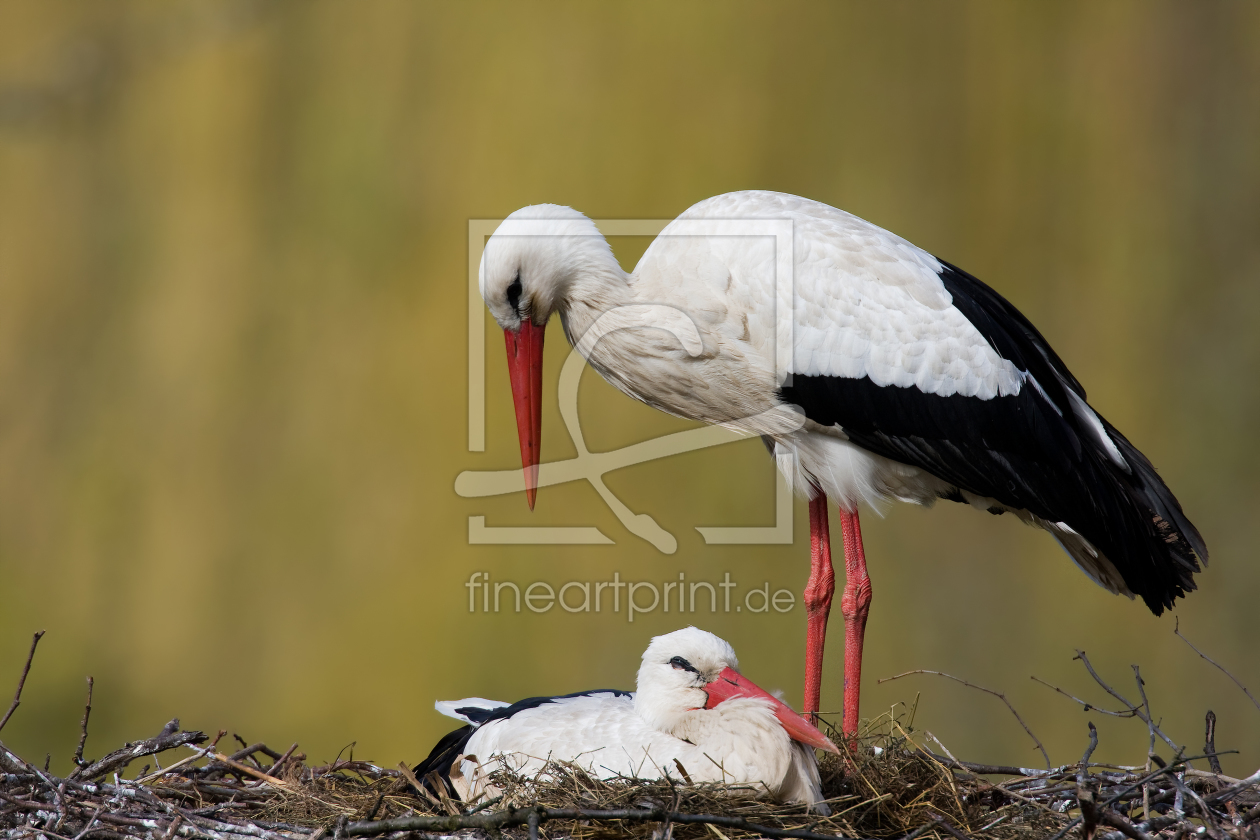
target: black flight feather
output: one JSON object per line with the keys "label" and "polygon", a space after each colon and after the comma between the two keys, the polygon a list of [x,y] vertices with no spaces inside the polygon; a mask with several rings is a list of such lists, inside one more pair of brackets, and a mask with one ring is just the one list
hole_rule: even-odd
{"label": "black flight feather", "polygon": [[925,393],[916,387],[878,386],[869,379],[794,374],[790,386],[781,389],[782,400],[800,406],[808,418],[824,426],[839,424],[853,443],[888,458],[920,468],[970,493],[995,499],[1009,508],[1026,510],[1050,522],[1063,522],[1078,532],[1112,562],[1130,590],[1141,597],[1156,615],[1194,587],[1193,575],[1209,557],[1203,540],[1147,459],[1100,416],[1100,422],[1130,468],[1127,472],[1114,463],[1105,448],[1075,413],[1069,391],[1084,401],[1084,389],[1033,325],[1015,307],[978,279],[942,261],[941,279],[957,307],[1000,356],[1032,376],[1017,394],[984,399],[956,394],[948,397]]}

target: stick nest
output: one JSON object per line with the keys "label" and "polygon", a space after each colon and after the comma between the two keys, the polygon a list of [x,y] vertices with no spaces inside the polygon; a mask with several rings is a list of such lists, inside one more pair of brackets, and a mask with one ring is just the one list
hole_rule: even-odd
{"label": "stick nest", "polygon": [[[1041,772],[973,764],[930,752],[913,742],[899,721],[887,720],[883,730],[838,756],[824,755],[821,766],[825,794],[834,813],[827,817],[761,799],[751,787],[628,779],[596,780],[574,766],[554,763],[530,780],[502,772],[494,779],[503,796],[470,805],[429,793],[406,768],[388,769],[352,757],[310,767],[295,746],[282,753],[258,743],[226,755],[201,732],[182,731],[174,720],[155,737],[127,745],[97,761],[83,761],[67,778],[57,778],[0,746],[0,831],[5,837],[68,840],[209,838],[215,840],[389,836],[393,838],[456,834],[596,838],[612,837],[739,838],[763,836],[874,838],[1047,838],[1088,827],[1095,838],[1183,837],[1190,833],[1247,839],[1260,817],[1260,779],[1240,780],[1175,764],[1148,770],[1081,763]],[[179,747],[189,753],[153,773],[148,763],[129,781],[120,776],[127,766]]]}
{"label": "stick nest", "polygon": [[[203,732],[183,730],[174,719],[152,738],[130,743],[96,760],[83,759],[92,699],[91,677],[73,771],[63,779],[19,757],[0,742],[0,837],[9,840],[177,840],[314,840],[380,837],[398,840],[437,836],[486,837],[624,837],[735,840],[751,837],[977,840],[1080,837],[1084,840],[1174,840],[1204,836],[1217,840],[1260,840],[1260,770],[1241,781],[1221,774],[1214,743],[1215,716],[1208,711],[1204,755],[1188,757],[1155,723],[1137,666],[1132,667],[1141,703],[1130,700],[1100,677],[1082,650],[1076,655],[1092,677],[1122,708],[1105,711],[1052,686],[1054,690],[1096,712],[1144,722],[1149,739],[1147,764],[1129,767],[1090,763],[1099,739],[1091,722],[1089,746],[1078,763],[1042,770],[961,762],[926,732],[945,756],[929,750],[913,730],[914,709],[900,716],[893,710],[871,722],[853,743],[832,731],[842,755],[824,754],[819,765],[830,816],[762,799],[754,787],[620,778],[598,781],[576,766],[553,762],[532,779],[501,771],[491,777],[501,796],[471,803],[452,801],[436,778],[426,785],[403,763],[393,770],[350,757],[310,767],[295,743],[284,752],[234,736],[242,748],[228,755]],[[1,731],[17,709],[41,632],[35,635],[12,702],[0,722]],[[1045,748],[1002,694],[938,672],[916,671],[948,678],[1003,700],[1045,756]],[[1155,756],[1157,738],[1175,751],[1171,763]],[[162,767],[157,756],[172,750],[184,750]],[[142,760],[144,766],[128,780],[123,774]],[[1206,758],[1210,772],[1190,765]]]}

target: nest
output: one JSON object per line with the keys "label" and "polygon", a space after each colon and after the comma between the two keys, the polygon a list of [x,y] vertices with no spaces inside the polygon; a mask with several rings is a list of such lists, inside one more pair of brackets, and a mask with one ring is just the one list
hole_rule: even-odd
{"label": "nest", "polygon": [[[234,736],[241,748],[227,754],[222,731],[214,739],[172,721],[155,737],[125,745],[94,762],[82,758],[91,707],[91,687],[73,771],[63,779],[22,759],[0,743],[0,836],[14,840],[175,840],[180,837],[213,840],[342,840],[356,836],[401,840],[438,835],[589,838],[622,837],[734,840],[751,837],[830,838],[940,838],[1138,840],[1208,836],[1214,839],[1260,840],[1260,771],[1241,781],[1219,773],[1208,727],[1208,755],[1185,757],[1183,748],[1167,764],[1153,755],[1145,766],[1128,767],[1091,763],[1097,732],[1079,763],[1044,770],[976,764],[928,749],[913,729],[913,709],[891,712],[869,723],[859,739],[848,741],[833,732],[842,754],[822,756],[820,769],[830,816],[767,800],[752,786],[688,783],[684,780],[594,779],[577,766],[554,762],[529,779],[501,770],[491,777],[499,796],[471,803],[453,801],[439,784],[424,785],[405,764],[393,769],[349,757],[311,767],[295,744],[283,752]],[[1098,678],[1081,653],[1091,674],[1148,725],[1152,744],[1159,730],[1136,706]],[[19,704],[24,673],[1,730]],[[1193,769],[1189,761],[1208,758],[1212,771]],[[183,750],[162,767],[159,755]],[[144,764],[129,780],[122,775],[137,763]]]}
{"label": "nest", "polygon": [[[1019,838],[1064,836],[1078,826],[1096,837],[1169,837],[1204,832],[1216,837],[1249,837],[1260,818],[1260,778],[1236,780],[1214,773],[1187,769],[1182,762],[1150,770],[1084,763],[1034,773],[962,762],[916,746],[899,721],[890,720],[884,731],[822,760],[824,791],[833,812],[829,817],[765,800],[754,787],[630,779],[596,780],[575,766],[555,762],[531,779],[500,771],[493,780],[501,796],[469,805],[430,793],[407,768],[389,769],[351,758],[309,767],[295,747],[281,753],[259,742],[225,755],[203,732],[183,731],[174,720],[156,737],[130,744],[59,779],[0,748],[0,830],[6,837],[57,840],[208,838],[214,840],[376,837],[404,838],[435,833],[593,838],[614,836],[737,839],[762,836],[810,838]],[[160,770],[144,766],[131,781],[119,776],[127,765],[183,746],[190,754]]]}

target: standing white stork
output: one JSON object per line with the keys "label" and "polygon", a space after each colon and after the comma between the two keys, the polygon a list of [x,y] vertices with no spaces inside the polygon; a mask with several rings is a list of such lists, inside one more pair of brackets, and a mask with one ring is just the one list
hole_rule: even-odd
{"label": "standing white stork", "polygon": [[811,723],[739,673],[737,657],[728,642],[699,628],[689,627],[653,639],[642,658],[635,694],[606,689],[552,697],[534,697],[511,704],[475,698],[435,703],[437,710],[469,724],[444,736],[414,772],[423,780],[434,772],[465,802],[493,792],[489,774],[499,767],[525,774],[536,773],[550,760],[576,763],[596,778],[630,777],[648,779],[685,777],[694,782],[715,782],[757,786],[774,799],[814,806],[824,811],[815,747],[837,753],[836,747]]}
{"label": "standing white stork", "polygon": [[[1113,593],[1140,596],[1156,615],[1195,586],[1193,576],[1208,559],[1205,543],[1148,460],[1087,404],[1085,391],[1034,326],[1010,303],[970,274],[861,219],[821,203],[781,193],[749,191],[722,195],[698,203],[661,231],[631,275],[621,269],[594,223],[573,209],[554,205],[527,206],[508,217],[486,244],[479,272],[482,297],[505,333],[528,498],[533,507],[539,454],[543,331],[550,316],[559,313],[567,336],[605,379],[626,394],[674,415],[752,432],[796,455],[795,490],[810,499],[811,573],[804,595],[807,617],[806,713],[817,712],[824,639],[834,586],[827,523],[827,497],[839,505],[845,547],[846,583],[841,603],[846,629],[844,733],[856,733],[863,636],[871,595],[858,518],[859,503],[894,499],[928,505],[941,497],[995,513],[1008,512],[1051,533],[1088,577]],[[787,220],[792,224],[792,349],[784,378],[776,370],[776,257],[773,237],[744,235],[748,220]],[[680,340],[676,326],[639,322],[581,341],[603,314],[621,309],[650,310],[684,313],[695,333]],[[707,235],[693,235],[697,220],[704,220]]]}

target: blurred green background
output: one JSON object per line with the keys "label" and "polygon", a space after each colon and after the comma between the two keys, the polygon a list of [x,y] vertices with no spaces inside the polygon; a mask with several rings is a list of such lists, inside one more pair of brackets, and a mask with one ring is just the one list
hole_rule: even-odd
{"label": "blurred green background", "polygon": [[[542,201],[569,204],[596,218],[671,218],[705,196],[762,187],[809,196],[856,213],[979,275],[1031,316],[1089,390],[1092,402],[1158,465],[1213,551],[1199,591],[1177,606],[1182,631],[1251,686],[1260,689],[1260,570],[1252,544],[1260,488],[1260,6],[1240,3],[800,3],[38,2],[6,1],[0,7],[0,697],[8,698],[34,629],[48,628],[20,709],[2,736],[19,753],[69,768],[88,673],[97,678],[89,755],[153,734],[170,718],[330,759],[344,746],[385,765],[418,760],[451,724],[431,710],[435,698],[507,698],[631,684],[647,638],[693,620],[733,642],[748,675],[800,703],[805,614],[733,615],[469,614],[465,583],[474,570],[512,581],[721,579],[802,590],[808,570],[805,504],[796,502],[796,545],[706,547],[694,526],[772,524],[772,463],[752,440],[630,468],[607,477],[613,492],[680,539],[671,557],[626,532],[586,483],[544,489],[531,516],[521,495],[464,500],[452,489],[458,473],[520,464],[500,335],[487,318],[487,451],[467,452],[467,223]],[[1198,749],[1206,709],[1216,710],[1227,772],[1251,771],[1260,759],[1260,709],[1173,635],[1173,621],[1089,584],[1047,535],[952,504],[863,517],[875,596],[868,633],[864,714],[922,695],[917,718],[962,758],[1036,764],[1030,742],[998,700],[929,676],[876,684],[901,670],[933,667],[1005,692],[1060,763],[1079,759],[1090,718],[1102,727],[1101,759],[1145,761],[1145,727],[1090,714],[1029,679],[1035,674],[1097,703],[1106,700],[1071,657],[1079,647],[1129,696],[1140,663],[1155,712],[1173,737]],[[588,370],[580,399],[588,444],[603,451],[688,426],[619,395]],[[493,525],[597,525],[615,546],[469,546],[469,515]],[[552,402],[544,414],[544,459],[574,453]],[[840,705],[842,632],[836,614],[823,705]],[[565,344],[553,326],[546,393],[553,394]],[[626,238],[613,244],[629,268],[647,241]]]}

